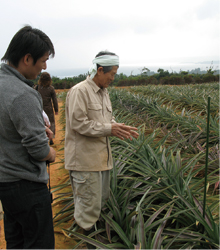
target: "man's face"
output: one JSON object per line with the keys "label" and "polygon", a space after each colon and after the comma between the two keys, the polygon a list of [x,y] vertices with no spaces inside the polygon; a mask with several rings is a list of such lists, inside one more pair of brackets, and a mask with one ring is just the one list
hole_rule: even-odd
{"label": "man's face", "polygon": [[97,82],[98,87],[103,88],[107,88],[109,85],[114,79],[116,72],[117,74],[118,66],[113,66],[111,71],[110,71],[106,73],[102,72],[104,71],[102,70],[99,76],[98,83]]}
{"label": "man's face", "polygon": [[47,51],[42,57],[38,59],[36,63],[34,64],[33,58],[31,56],[29,57],[30,63],[28,69],[27,68],[25,77],[28,79],[32,80],[37,78],[37,76],[41,73],[42,69],[46,70],[47,66],[47,64],[46,63],[49,58],[49,54]]}

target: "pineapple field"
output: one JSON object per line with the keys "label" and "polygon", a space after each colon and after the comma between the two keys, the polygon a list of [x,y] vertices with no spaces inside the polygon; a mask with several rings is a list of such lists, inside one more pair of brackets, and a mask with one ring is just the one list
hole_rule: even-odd
{"label": "pineapple field", "polygon": [[[117,122],[138,127],[139,131],[139,138],[131,140],[121,140],[115,137],[110,138],[114,163],[114,167],[111,173],[111,196],[102,211],[101,216],[95,225],[96,231],[87,237],[80,231],[75,230],[74,224],[68,229],[62,229],[65,235],[77,242],[74,248],[79,249],[85,241],[101,249],[219,249],[219,115],[219,83],[213,83],[201,84],[172,86],[152,85],[121,88],[112,87],[108,89],[112,103],[114,115]],[[68,175],[62,177],[62,181],[52,189],[56,196],[53,206],[63,206],[53,219],[55,227],[67,222],[73,218],[74,208],[73,197]],[[58,98],[63,99],[62,116],[60,122],[63,126],[63,136],[65,128],[65,105],[66,91],[58,93]],[[210,109],[208,109],[208,98],[210,102]],[[60,162],[64,164],[64,159],[60,159]]]}

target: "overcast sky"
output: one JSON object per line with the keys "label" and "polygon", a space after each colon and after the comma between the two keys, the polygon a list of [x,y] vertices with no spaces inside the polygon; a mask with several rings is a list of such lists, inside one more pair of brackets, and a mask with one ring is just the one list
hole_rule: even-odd
{"label": "overcast sky", "polygon": [[11,39],[16,32],[26,24],[28,24],[45,32],[51,39],[55,48],[56,54],[54,59],[49,60],[48,65],[48,71],[52,70],[76,68],[89,68],[93,59],[98,52],[106,49],[115,53],[120,56],[120,65],[140,65],[148,67],[149,63],[164,63],[195,62],[219,60],[220,52],[220,9],[219,0],[119,0],[34,0],[0,0],[0,31],[1,35],[0,48],[0,58],[3,56]]}

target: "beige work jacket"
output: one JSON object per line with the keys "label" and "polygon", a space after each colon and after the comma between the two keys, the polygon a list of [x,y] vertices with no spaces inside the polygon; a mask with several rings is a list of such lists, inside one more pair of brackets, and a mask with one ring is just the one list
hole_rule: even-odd
{"label": "beige work jacket", "polygon": [[114,118],[112,115],[112,108],[111,103],[107,89],[102,89],[97,86],[93,80],[87,77],[87,79],[79,83],[71,88],[67,95],[66,102],[66,120],[65,143],[65,168],[69,170],[82,171],[102,171],[109,170],[113,168],[111,149],[108,136],[111,136],[111,123],[115,122]]}

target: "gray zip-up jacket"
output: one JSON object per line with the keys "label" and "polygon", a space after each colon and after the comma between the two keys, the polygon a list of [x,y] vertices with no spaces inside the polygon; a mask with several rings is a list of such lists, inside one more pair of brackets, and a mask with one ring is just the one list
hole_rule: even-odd
{"label": "gray zip-up jacket", "polygon": [[1,64],[0,73],[0,182],[11,182],[23,179],[30,180],[30,181],[47,183],[48,179],[48,174],[45,162],[39,161],[44,158],[49,154],[50,149],[45,131],[44,121],[42,114],[42,99],[40,95],[36,90],[32,88],[33,83],[20,74],[16,69],[6,64]]}

